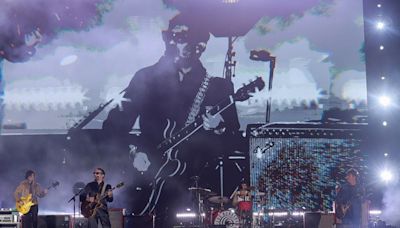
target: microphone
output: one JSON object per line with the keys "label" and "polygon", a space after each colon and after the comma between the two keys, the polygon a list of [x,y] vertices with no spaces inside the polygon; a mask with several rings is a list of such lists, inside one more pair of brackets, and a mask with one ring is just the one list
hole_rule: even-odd
{"label": "microphone", "polygon": [[251,60],[260,61],[264,61],[269,62],[267,61],[271,61],[276,57],[271,56],[271,55],[268,51],[264,50],[251,50],[250,53],[250,58]]}

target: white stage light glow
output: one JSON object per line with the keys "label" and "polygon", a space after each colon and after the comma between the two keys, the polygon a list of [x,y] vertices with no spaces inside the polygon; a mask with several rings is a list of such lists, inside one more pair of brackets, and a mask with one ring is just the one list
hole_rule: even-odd
{"label": "white stage light glow", "polygon": [[378,30],[382,30],[385,29],[385,23],[381,21],[379,21],[378,23],[377,21],[376,27]]}
{"label": "white stage light glow", "polygon": [[194,213],[177,213],[176,216],[178,218],[192,218],[196,217],[196,214]]}
{"label": "white stage light glow", "polygon": [[370,210],[369,213],[371,215],[378,215],[382,214],[382,211],[380,210]]}
{"label": "white stage light glow", "polygon": [[269,216],[282,217],[288,216],[288,212],[272,212],[268,213]]}
{"label": "white stage light glow", "polygon": [[391,105],[391,98],[385,95],[383,95],[379,97],[379,102],[382,106],[387,107]]}
{"label": "white stage light glow", "polygon": [[386,169],[382,171],[380,175],[380,176],[383,182],[384,181],[386,183],[390,182],[393,178],[393,175],[391,171]]}
{"label": "white stage light glow", "polygon": [[239,2],[239,0],[222,0],[223,3],[234,4]]}
{"label": "white stage light glow", "polygon": [[302,212],[293,212],[292,215],[295,216],[302,216],[306,213]]}
{"label": "white stage light glow", "polygon": [[388,125],[387,121],[383,121],[382,124],[383,126],[387,126]]}

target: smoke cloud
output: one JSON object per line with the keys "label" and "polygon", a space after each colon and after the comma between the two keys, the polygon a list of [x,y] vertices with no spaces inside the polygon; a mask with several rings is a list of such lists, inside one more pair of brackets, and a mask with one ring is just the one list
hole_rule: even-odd
{"label": "smoke cloud", "polygon": [[386,190],[384,194],[383,201],[384,206],[382,215],[382,219],[388,223],[388,224],[395,225],[400,225],[399,209],[400,203],[400,188],[395,186],[393,186]]}
{"label": "smoke cloud", "polygon": [[35,46],[40,43],[45,44],[49,42],[56,37],[57,33],[64,30],[82,30],[87,29],[100,22],[102,14],[111,8],[110,1],[100,0],[78,1],[80,0],[63,0],[59,1],[43,0],[34,1],[12,0],[0,1],[0,34],[0,57],[4,58],[12,62],[19,62],[28,60],[35,52]]}

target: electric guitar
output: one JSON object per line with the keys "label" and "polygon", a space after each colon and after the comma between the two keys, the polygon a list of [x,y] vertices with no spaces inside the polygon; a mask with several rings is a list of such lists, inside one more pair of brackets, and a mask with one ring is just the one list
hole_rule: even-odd
{"label": "electric guitar", "polygon": [[336,215],[337,223],[341,223],[341,221],[345,216],[347,213],[347,212],[351,206],[350,202],[345,204],[335,204],[335,211]]}
{"label": "electric guitar", "polygon": [[[17,211],[23,214],[27,214],[30,210],[31,206],[35,205],[34,204],[32,200],[32,194],[28,194],[27,196],[22,196],[16,203],[16,207]],[[47,190],[49,190],[52,188],[54,188],[59,185],[59,183],[58,181],[54,181],[48,188],[47,186]]]}
{"label": "electric guitar", "polygon": [[[86,200],[81,203],[81,212],[84,217],[87,218],[94,216],[95,216],[97,209],[98,208],[102,206],[102,202],[107,196],[107,192],[106,192],[101,195],[96,196],[96,198],[94,202],[90,202],[86,201]],[[120,182],[120,183],[110,189],[110,191],[112,191],[123,186],[124,186],[124,182]]]}
{"label": "electric guitar", "polygon": [[[138,215],[143,215],[147,213],[151,213],[154,209],[158,201],[164,185],[168,179],[177,175],[181,175],[186,169],[186,163],[179,161],[177,146],[179,145],[203,127],[203,119],[200,114],[192,123],[173,134],[176,125],[175,121],[167,120],[167,125],[164,131],[164,139],[156,148],[157,151],[153,154],[163,154],[161,165],[162,164],[156,173],[150,185],[152,190],[146,205]],[[256,89],[261,90],[265,87],[265,84],[261,77],[257,77],[257,79],[242,87],[234,94],[221,101],[205,113],[213,115],[219,114],[231,106],[237,101],[244,101],[250,98],[252,93],[256,92]]]}

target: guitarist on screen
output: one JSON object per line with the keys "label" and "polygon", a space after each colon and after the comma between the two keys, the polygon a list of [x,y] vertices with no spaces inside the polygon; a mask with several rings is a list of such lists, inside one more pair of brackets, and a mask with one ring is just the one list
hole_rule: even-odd
{"label": "guitarist on screen", "polygon": [[15,201],[16,199],[17,204],[23,204],[25,201],[25,199],[31,196],[31,200],[28,200],[28,202],[31,206],[28,212],[22,216],[22,220],[23,228],[38,228],[38,197],[43,198],[48,192],[47,188],[43,189],[36,181],[36,175],[34,171],[28,170],[25,175],[25,179],[19,184],[14,193]]}
{"label": "guitarist on screen", "polygon": [[[81,206],[81,211],[84,216],[88,218],[88,228],[98,228],[98,220],[100,220],[103,228],[110,228],[111,226],[108,211],[107,202],[113,202],[113,195],[111,185],[104,183],[105,175],[105,171],[101,168],[96,168],[93,174],[96,179],[92,182],[88,183],[85,187],[83,192],[80,196]],[[104,195],[106,197],[100,197]],[[103,198],[99,201],[99,200],[100,198]]]}
{"label": "guitarist on screen", "polygon": [[358,171],[352,168],[346,172],[346,183],[342,185],[338,188],[336,197],[335,202],[335,211],[336,213],[337,227],[359,228],[361,226],[362,212],[362,205],[364,197],[364,190],[358,181],[358,177],[359,175]]}
{"label": "guitarist on screen", "polygon": [[[170,20],[168,28],[162,32],[162,37],[165,43],[165,50],[164,54],[157,63],[139,70],[134,76],[125,91],[124,98],[120,106],[112,109],[103,124],[103,131],[109,134],[111,138],[120,138],[116,134],[129,134],[137,121],[140,128],[140,136],[138,142],[133,142],[129,154],[132,166],[126,173],[132,176],[131,193],[127,199],[126,206],[136,214],[140,215],[155,212],[159,216],[166,215],[165,219],[161,218],[156,220],[156,227],[171,227],[175,219],[175,211],[186,205],[191,196],[187,190],[191,183],[193,176],[200,176],[200,186],[205,187],[219,186],[219,173],[214,171],[217,156],[233,152],[239,137],[239,122],[235,104],[230,105],[222,112],[211,115],[207,110],[211,107],[215,107],[221,100],[228,99],[234,92],[232,81],[219,77],[211,76],[200,61],[200,57],[205,50],[210,35],[206,27],[200,24],[190,15],[179,14]],[[165,150],[157,148],[163,141],[187,126],[199,127],[189,138],[183,138],[170,154],[165,155]],[[165,157],[170,157],[171,163],[165,163]],[[194,126],[197,116],[200,124]]]}

